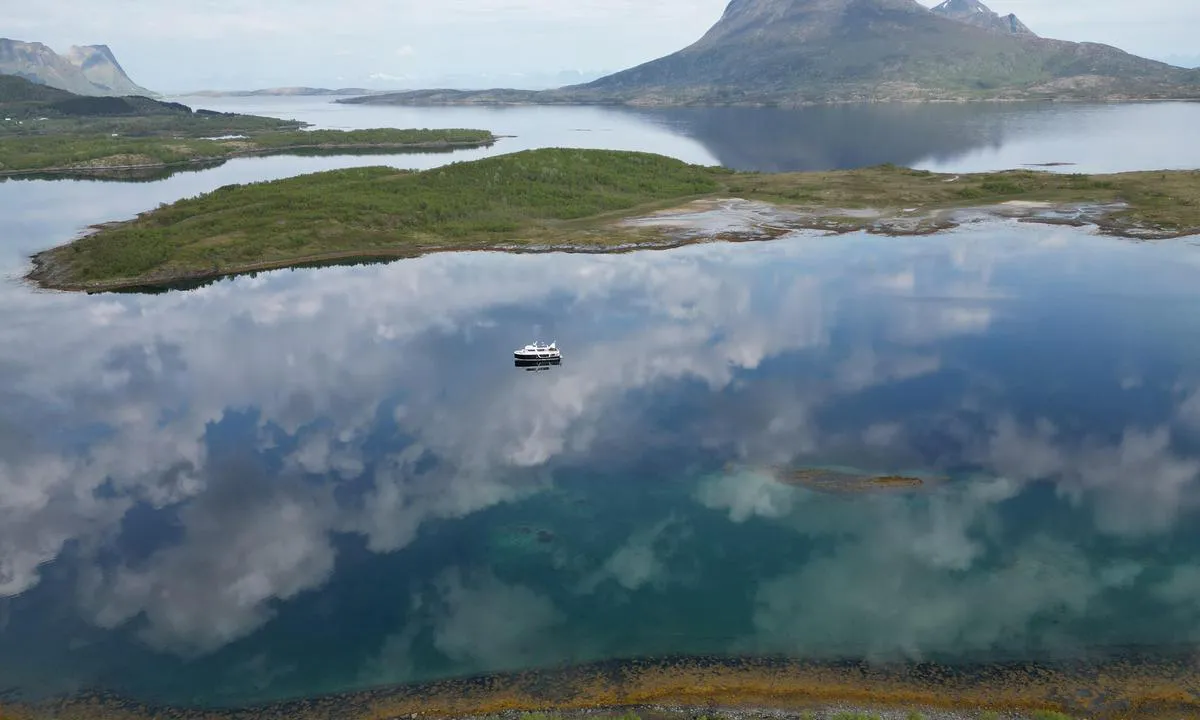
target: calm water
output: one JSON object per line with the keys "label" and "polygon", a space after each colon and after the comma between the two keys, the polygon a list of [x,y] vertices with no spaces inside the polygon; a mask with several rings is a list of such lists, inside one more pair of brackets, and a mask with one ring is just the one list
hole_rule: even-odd
{"label": "calm water", "polygon": [[[387,126],[480,127],[511,136],[490,151],[462,154],[464,158],[550,145],[557,146],[639,150],[674,156],[690,162],[769,172],[847,168],[889,163],[955,173],[1008,169],[1028,164],[1071,163],[1058,169],[1073,172],[1114,172],[1145,169],[1192,168],[1200,166],[1200,148],[1193,140],[1194,128],[1200,124],[1200,102],[1115,105],[1064,105],[1049,103],[934,105],[867,105],[781,110],[739,108],[639,110],[608,108],[415,108],[334,104],[320,98],[182,98],[181,102],[220,110],[299,118],[323,127],[347,129]],[[405,163],[420,168],[428,160]]]}
{"label": "calm water", "polygon": [[[1200,286],[1197,242],[1131,243],[1072,229],[994,222],[928,238],[815,237],[612,256],[457,254],[368,267],[276,272],[158,296],[34,293],[13,279],[0,287],[0,693],[28,697],[98,687],[168,703],[239,704],[368,686],[616,657],[700,653],[955,660],[1081,656],[1110,647],[1200,642]],[[816,114],[621,113],[605,110],[426,111],[284,102],[270,107],[332,126],[475,124],[520,135],[494,152],[541,144],[604,144],[766,169],[896,161],[955,169],[1021,162],[1077,161],[1092,168],[1200,164],[1186,142],[1160,158],[1157,147],[1197,106],[892,109],[789,136],[784,127]],[[83,227],[229,182],[280,176],[364,158],[248,160],[151,184],[16,182],[0,183],[0,273],[20,275],[27,253],[60,242]],[[932,482],[910,493],[834,495],[778,482],[775,469],[819,466],[926,476]],[[536,336],[560,342],[565,363],[539,373],[512,368],[510,350]],[[1120,144],[1104,133],[1136,117],[1150,128]],[[882,155],[882,128],[910,128]],[[446,162],[445,155],[394,160],[401,163]]]}

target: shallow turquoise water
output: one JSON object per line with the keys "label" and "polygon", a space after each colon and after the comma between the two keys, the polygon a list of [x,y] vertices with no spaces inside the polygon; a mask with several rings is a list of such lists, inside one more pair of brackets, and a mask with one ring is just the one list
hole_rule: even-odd
{"label": "shallow turquoise water", "polygon": [[[1078,657],[1119,647],[1191,643],[1200,627],[1200,540],[1192,530],[1200,489],[1200,331],[1199,249],[1184,241],[1142,245],[1064,228],[985,222],[929,238],[815,237],[612,256],[447,254],[383,266],[272,273],[159,296],[25,294],[0,334],[4,573],[0,573],[0,676],[20,697],[98,687],[169,703],[232,704],[491,671],[663,654],[781,654],[810,658],[975,660]],[[914,493],[834,495],[780,483],[770,468],[836,466],[946,478]],[[508,353],[534,336],[558,340],[566,360],[546,372],[515,369]]]}

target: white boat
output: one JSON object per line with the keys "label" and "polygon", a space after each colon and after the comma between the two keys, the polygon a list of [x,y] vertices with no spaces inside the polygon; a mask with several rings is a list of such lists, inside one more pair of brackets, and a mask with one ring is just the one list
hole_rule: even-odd
{"label": "white boat", "polygon": [[561,354],[555,343],[546,344],[538,342],[535,342],[513,352],[515,361],[556,361],[561,359]]}

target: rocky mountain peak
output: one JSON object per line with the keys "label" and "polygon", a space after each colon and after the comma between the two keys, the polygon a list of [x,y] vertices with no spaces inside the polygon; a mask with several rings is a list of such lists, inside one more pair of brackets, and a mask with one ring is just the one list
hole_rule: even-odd
{"label": "rocky mountain peak", "polygon": [[128,76],[109,47],[105,45],[90,45],[86,46],[71,46],[65,58],[81,70],[88,81],[110,94],[125,96],[132,95],[150,96],[152,93],[134,83]]}
{"label": "rocky mountain peak", "polygon": [[927,9],[916,0],[731,0],[721,18],[696,45],[702,46],[732,39],[765,41],[769,38],[779,41],[807,41],[836,35],[848,25],[862,24],[875,17],[883,15],[894,17],[929,13]]}
{"label": "rocky mountain peak", "polygon": [[985,29],[1015,35],[1037,36],[1014,14],[999,15],[979,0],[946,0],[933,9],[934,13],[946,18]]}

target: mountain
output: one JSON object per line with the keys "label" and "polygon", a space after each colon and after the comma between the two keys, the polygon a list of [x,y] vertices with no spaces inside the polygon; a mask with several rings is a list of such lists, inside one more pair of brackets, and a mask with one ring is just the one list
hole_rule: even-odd
{"label": "mountain", "polygon": [[80,68],[86,79],[106,92],[100,94],[120,96],[149,96],[155,94],[150,91],[135,84],[128,76],[107,45],[93,45],[89,46],[74,46],[69,49],[67,58],[70,63]]}
{"label": "mountain", "polygon": [[720,20],[699,41],[673,54],[582,85],[541,92],[503,90],[471,92],[422,91],[355,98],[351,102],[404,104],[597,103],[645,105],[758,105],[795,106],[819,103],[905,100],[1068,99],[1107,100],[1142,98],[1200,98],[1200,73],[1133,56],[1110,46],[1043,39],[1030,32],[1003,32],[951,17],[960,5],[968,5],[981,15],[994,14],[980,3],[949,2],[937,13],[913,0],[731,0]]}
{"label": "mountain", "polygon": [[933,8],[933,12],[947,18],[986,29],[1005,33],[1031,36],[1035,34],[1013,14],[1001,16],[978,0],[948,0]]}
{"label": "mountain", "polygon": [[73,46],[64,57],[41,43],[0,38],[0,74],[17,76],[41,84],[85,96],[151,96],[156,94],[139,86],[130,79],[109,48],[105,45]]}

